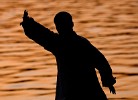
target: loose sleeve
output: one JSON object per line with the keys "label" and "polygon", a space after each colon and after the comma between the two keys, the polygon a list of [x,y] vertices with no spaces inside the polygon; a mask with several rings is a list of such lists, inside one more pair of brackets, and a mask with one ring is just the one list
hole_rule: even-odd
{"label": "loose sleeve", "polygon": [[93,67],[94,65],[95,67],[99,72],[101,77],[102,85],[102,86],[107,87],[114,85],[116,82],[116,80],[113,76],[112,70],[107,60],[103,54],[95,47],[89,42],[88,45],[89,43],[88,49],[89,47],[89,54],[91,55],[89,55],[91,59],[90,59],[92,63]]}
{"label": "loose sleeve", "polygon": [[110,65],[109,64],[109,63],[103,54],[94,46],[87,40],[83,38],[84,41],[83,41],[85,45],[85,46],[83,47],[87,49],[86,54],[87,54],[89,58],[88,61],[92,67],[96,68],[99,72],[101,77],[102,84],[104,87],[108,87],[114,85],[116,82],[116,80],[113,76],[112,70]]}
{"label": "loose sleeve", "polygon": [[95,55],[96,69],[98,69],[99,72],[101,77],[102,84],[104,87],[108,87],[114,85],[116,82],[116,80],[113,76],[112,70],[107,60],[103,54],[97,49],[95,47]]}
{"label": "loose sleeve", "polygon": [[42,46],[46,49],[50,51],[51,51],[51,50],[55,44],[56,40],[56,38],[57,34],[51,31],[47,28],[46,28],[42,25],[35,21],[34,20],[33,18],[30,18],[22,22],[22,26],[24,30],[25,35],[29,38],[33,40],[35,42]]}

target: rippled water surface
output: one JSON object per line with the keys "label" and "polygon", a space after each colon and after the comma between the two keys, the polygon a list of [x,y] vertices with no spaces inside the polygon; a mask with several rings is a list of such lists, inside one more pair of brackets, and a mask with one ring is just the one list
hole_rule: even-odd
{"label": "rippled water surface", "polygon": [[138,100],[138,0],[67,0],[6,0],[0,0],[0,78],[0,100],[54,100],[55,93],[56,75],[57,72],[55,58],[50,52],[46,51],[41,47],[25,36],[22,27],[19,25],[22,20],[22,15],[24,10],[26,9],[29,11],[29,15],[33,17],[37,21],[46,27],[56,32],[55,25],[54,27],[53,19],[56,13],[63,10],[69,11],[72,15],[75,24],[74,29],[78,34],[85,37],[103,53],[108,60],[113,70],[113,74],[117,77],[117,82],[115,86],[117,93],[116,95],[111,94],[107,88],[103,88],[109,100],[119,100],[123,99],[128,100]]}

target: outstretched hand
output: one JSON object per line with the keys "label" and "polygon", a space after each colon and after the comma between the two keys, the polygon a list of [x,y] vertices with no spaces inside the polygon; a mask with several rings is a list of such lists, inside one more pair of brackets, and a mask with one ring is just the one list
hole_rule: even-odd
{"label": "outstretched hand", "polygon": [[28,18],[28,11],[26,9],[24,12],[23,18]]}
{"label": "outstretched hand", "polygon": [[115,90],[114,86],[109,86],[110,93],[115,94],[116,94],[116,90]]}
{"label": "outstretched hand", "polygon": [[[29,19],[28,12],[27,10],[24,10],[23,19],[23,21],[25,21]],[[19,24],[22,25],[22,22]]]}

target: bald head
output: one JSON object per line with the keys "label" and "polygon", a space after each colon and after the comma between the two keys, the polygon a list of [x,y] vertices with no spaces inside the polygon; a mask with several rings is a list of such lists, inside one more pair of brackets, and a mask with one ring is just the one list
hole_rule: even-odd
{"label": "bald head", "polygon": [[57,13],[54,18],[54,22],[56,26],[56,28],[59,33],[67,31],[72,30],[72,29],[74,25],[72,20],[72,16],[67,12],[64,11]]}

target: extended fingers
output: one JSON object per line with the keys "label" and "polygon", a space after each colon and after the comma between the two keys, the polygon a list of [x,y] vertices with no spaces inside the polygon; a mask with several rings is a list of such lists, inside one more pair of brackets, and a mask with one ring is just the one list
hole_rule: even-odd
{"label": "extended fingers", "polygon": [[28,15],[28,11],[26,9],[24,12],[24,16],[22,17],[27,17]]}
{"label": "extended fingers", "polygon": [[114,87],[112,86],[109,87],[110,93],[115,94],[116,94],[116,91]]}

